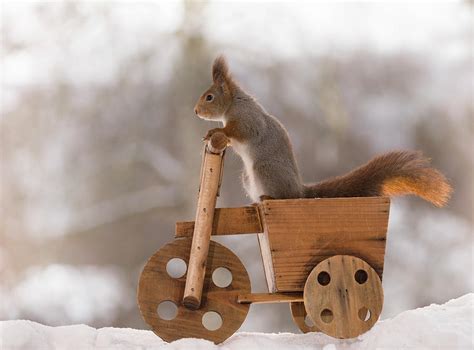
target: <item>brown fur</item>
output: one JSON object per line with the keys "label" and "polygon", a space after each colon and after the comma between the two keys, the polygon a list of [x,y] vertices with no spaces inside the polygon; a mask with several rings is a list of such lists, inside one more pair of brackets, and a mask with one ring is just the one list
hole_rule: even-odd
{"label": "brown fur", "polygon": [[[227,112],[231,106],[237,86],[229,72],[227,62],[223,56],[218,56],[214,62],[212,69],[213,84],[201,96],[195,106],[195,113],[205,119],[219,121],[219,118]],[[205,100],[209,94],[214,98],[211,101]]]}
{"label": "brown fur", "polygon": [[214,83],[218,84],[222,84],[224,83],[229,84],[232,80],[230,73],[229,75],[229,70],[227,62],[223,55],[219,55],[215,60],[213,64],[212,71],[212,76]]}
{"label": "brown fur", "polygon": [[447,179],[437,170],[431,167],[428,159],[422,156],[421,152],[409,151],[395,151],[376,157],[364,165],[353,170],[347,174],[323,181],[314,185],[306,186],[305,193],[307,197],[354,197],[377,196],[417,195],[439,207],[446,205],[452,191]]}
{"label": "brown fur", "polygon": [[209,130],[207,134],[204,138],[205,140],[210,139],[210,138],[214,133],[219,132],[223,132],[228,138],[239,141],[244,141],[244,136],[238,126],[238,123],[234,121],[229,121],[224,128],[216,128]]}

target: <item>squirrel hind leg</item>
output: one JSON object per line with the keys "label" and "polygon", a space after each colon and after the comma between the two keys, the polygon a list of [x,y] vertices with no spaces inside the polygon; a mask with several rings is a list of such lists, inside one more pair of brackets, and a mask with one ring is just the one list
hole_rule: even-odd
{"label": "squirrel hind leg", "polygon": [[302,198],[302,186],[297,179],[298,179],[298,175],[290,172],[286,169],[276,168],[274,164],[260,164],[253,167],[253,178],[255,182],[254,187],[260,200],[261,198],[268,199],[279,199]]}

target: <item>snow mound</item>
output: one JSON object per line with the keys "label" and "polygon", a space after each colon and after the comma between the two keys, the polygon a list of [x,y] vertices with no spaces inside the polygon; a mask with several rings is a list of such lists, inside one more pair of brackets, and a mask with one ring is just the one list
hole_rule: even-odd
{"label": "snow mound", "polygon": [[121,328],[105,328],[97,329],[84,325],[53,327],[46,326],[30,321],[21,320],[0,322],[1,350],[14,349],[133,349],[200,350],[269,349],[273,350],[314,349],[332,350],[341,349],[404,349],[408,348],[425,349],[473,349],[473,310],[474,294],[471,293],[441,305],[431,305],[427,307],[404,312],[393,318],[378,322],[369,332],[355,339],[347,340],[338,340],[320,333],[298,334],[283,333],[277,334],[251,333],[237,333],[221,345],[216,345],[208,341],[197,339],[183,339],[167,344],[150,331]]}

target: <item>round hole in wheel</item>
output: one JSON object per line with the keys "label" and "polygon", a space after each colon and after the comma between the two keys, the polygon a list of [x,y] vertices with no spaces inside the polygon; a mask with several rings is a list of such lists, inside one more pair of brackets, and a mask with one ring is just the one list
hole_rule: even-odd
{"label": "round hole in wheel", "polygon": [[179,258],[173,258],[168,261],[168,262],[166,266],[166,270],[169,276],[173,278],[179,278],[185,275],[187,268],[186,262],[183,259]]}
{"label": "round hole in wheel", "polygon": [[329,309],[323,309],[321,312],[320,317],[321,315],[321,319],[324,323],[328,323],[332,322],[333,318],[333,312]]}
{"label": "round hole in wheel", "polygon": [[177,306],[174,302],[170,301],[163,301],[158,305],[157,310],[158,315],[161,319],[169,321],[169,320],[173,320],[176,316],[178,311],[178,307]]}
{"label": "round hole in wheel", "polygon": [[203,315],[202,319],[202,323],[204,327],[208,330],[213,331],[215,331],[221,328],[223,322],[222,318],[220,314],[214,311],[208,311]]}
{"label": "round hole in wheel", "polygon": [[323,271],[319,273],[317,277],[318,283],[323,286],[325,286],[329,284],[331,279],[329,273],[325,271]]}
{"label": "round hole in wheel", "polygon": [[358,313],[359,319],[366,322],[370,320],[371,314],[370,310],[368,308],[364,307],[363,307],[359,309]]}
{"label": "round hole in wheel", "polygon": [[355,280],[360,284],[364,284],[367,280],[368,279],[368,275],[366,271],[361,269],[360,269],[358,270],[357,270],[354,276]]}
{"label": "round hole in wheel", "polygon": [[313,321],[309,316],[310,315],[306,315],[304,321],[306,326],[310,327],[314,327],[315,325]]}
{"label": "round hole in wheel", "polygon": [[222,267],[217,267],[214,271],[212,275],[212,280],[215,285],[221,288],[225,288],[229,286],[232,282],[232,274],[230,270],[226,268]]}

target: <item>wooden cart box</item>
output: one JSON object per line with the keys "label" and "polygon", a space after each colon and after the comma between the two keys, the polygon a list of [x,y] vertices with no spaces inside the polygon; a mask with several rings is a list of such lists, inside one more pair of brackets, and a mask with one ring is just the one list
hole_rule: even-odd
{"label": "wooden cart box", "polygon": [[269,292],[284,292],[303,291],[306,280],[309,274],[318,263],[327,258],[342,253],[361,258],[371,265],[382,279],[390,201],[388,197],[370,197],[366,198],[297,199],[293,200],[274,200],[264,201],[259,207],[260,218],[264,232],[258,235]]}

